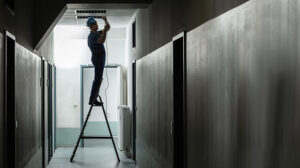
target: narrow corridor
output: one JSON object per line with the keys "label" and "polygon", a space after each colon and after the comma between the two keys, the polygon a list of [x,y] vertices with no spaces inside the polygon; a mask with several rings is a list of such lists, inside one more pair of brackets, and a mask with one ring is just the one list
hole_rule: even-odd
{"label": "narrow corridor", "polygon": [[[300,0],[41,0],[0,0],[0,168],[300,168]],[[74,146],[79,147],[75,156],[71,158]],[[120,162],[116,155],[116,150],[120,157]],[[94,100],[99,94],[99,100]]]}

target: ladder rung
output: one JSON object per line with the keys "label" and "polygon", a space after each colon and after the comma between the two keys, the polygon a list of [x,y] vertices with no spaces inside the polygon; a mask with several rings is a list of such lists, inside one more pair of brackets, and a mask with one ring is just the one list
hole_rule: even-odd
{"label": "ladder rung", "polygon": [[83,136],[80,138],[85,139],[113,139],[111,137],[101,136]]}

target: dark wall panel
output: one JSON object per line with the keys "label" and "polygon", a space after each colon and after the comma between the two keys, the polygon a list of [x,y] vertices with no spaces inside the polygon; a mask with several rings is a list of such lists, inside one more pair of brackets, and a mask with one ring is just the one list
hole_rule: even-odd
{"label": "dark wall panel", "polygon": [[[249,0],[153,0],[151,5],[146,9],[141,9],[137,12],[136,16],[137,30],[137,46],[135,50],[129,50],[129,63],[136,59],[142,58],[151,52],[171,41],[174,36],[184,31],[189,31],[214,18],[248,1]],[[130,38],[130,31],[129,36]]]}
{"label": "dark wall panel", "polygon": [[[40,79],[41,73],[40,63],[41,59],[36,55],[35,55],[20,45],[18,43],[16,46],[16,67],[15,71],[16,75],[16,86],[15,84],[16,92],[16,118],[17,122],[16,135],[16,167],[21,168],[25,167],[32,162],[37,162],[31,159],[39,159],[40,168],[42,163],[40,159],[36,154],[41,150],[41,95]],[[39,167],[37,164],[33,166]]]}
{"label": "dark wall panel", "polygon": [[16,15],[15,15],[14,19],[16,19],[14,27],[15,27],[15,31],[14,34],[16,37],[16,41],[24,47],[32,51],[33,51],[33,43],[34,29],[33,31],[34,25],[39,24],[38,22],[34,23],[34,12],[33,14],[34,8],[34,1],[36,0],[15,0]]}
{"label": "dark wall panel", "polygon": [[33,20],[33,2],[34,0],[19,1],[15,1],[15,15],[11,15],[13,14],[5,7],[5,0],[0,0],[0,28],[1,30],[5,29],[16,36],[16,41],[21,44],[26,48],[32,50],[33,34],[33,29],[34,25]]}
{"label": "dark wall panel", "polygon": [[173,53],[172,43],[171,42],[143,58],[137,61],[136,78],[137,92],[137,137],[136,141],[137,145],[137,163],[139,167],[148,168],[171,168],[173,164],[173,143],[171,131],[171,122],[173,119]]}
{"label": "dark wall panel", "polygon": [[3,35],[4,34],[0,33],[0,167],[4,167],[4,94],[5,96],[4,89],[4,40]]}
{"label": "dark wall panel", "polygon": [[49,104],[49,98],[48,100],[49,92],[49,78],[48,71],[49,71],[48,67],[48,63],[46,61],[44,64],[44,137],[45,149],[44,153],[45,159],[45,165],[49,164],[48,163],[49,157],[49,148],[48,129],[49,124],[48,122]]}
{"label": "dark wall panel", "polygon": [[214,168],[300,168],[300,108],[299,104],[300,96],[300,69],[299,52],[300,29],[299,12],[300,2],[295,0],[269,0],[263,1],[253,0],[214,19],[195,29],[187,34],[187,168],[193,168],[197,167]]}
{"label": "dark wall panel", "polygon": [[4,27],[4,13],[3,15],[4,7],[4,2],[3,1],[5,0],[0,0],[0,12],[1,10],[0,15],[0,28]]}

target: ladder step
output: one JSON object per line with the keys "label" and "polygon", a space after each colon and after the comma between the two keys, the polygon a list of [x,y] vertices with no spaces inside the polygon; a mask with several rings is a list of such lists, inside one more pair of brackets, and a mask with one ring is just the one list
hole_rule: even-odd
{"label": "ladder step", "polygon": [[112,139],[112,137],[108,136],[110,137],[104,136],[83,136],[80,138],[85,139]]}

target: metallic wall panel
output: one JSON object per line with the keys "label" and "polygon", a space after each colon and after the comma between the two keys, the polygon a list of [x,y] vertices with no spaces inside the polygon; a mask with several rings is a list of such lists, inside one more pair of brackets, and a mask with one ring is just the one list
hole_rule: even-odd
{"label": "metallic wall panel", "polygon": [[150,167],[157,168],[161,167],[163,168],[172,167],[173,161],[173,142],[171,132],[171,122],[173,119],[173,49],[173,43],[169,43],[143,58],[137,61],[136,73],[137,105],[137,110],[136,114],[137,120],[137,135],[136,140],[137,146],[136,150],[137,156],[137,164],[141,167],[146,168]]}
{"label": "metallic wall panel", "polygon": [[0,167],[4,167],[4,123],[4,94],[5,96],[4,89],[4,53],[4,40],[3,35],[4,34],[0,33],[0,124],[1,122],[0,127]]}
{"label": "metallic wall panel", "polygon": [[52,91],[51,95],[52,93],[51,99],[52,97],[52,105],[51,103],[52,109],[52,150],[54,153],[55,147],[55,141],[56,133],[55,129],[56,131],[56,127],[55,112],[56,114],[55,105],[55,66],[52,66],[52,77],[51,82],[52,80],[52,83],[51,87],[52,85],[51,93]]}
{"label": "metallic wall panel", "polygon": [[[40,64],[40,58],[36,55],[32,53],[18,44],[16,44],[15,52],[16,56],[15,64],[16,66],[15,72],[16,106],[16,118],[17,122],[16,135],[16,167],[20,168],[24,168],[31,160],[41,148],[41,96],[40,79],[41,73]],[[40,164],[42,163],[40,160]]]}
{"label": "metallic wall panel", "polygon": [[45,160],[45,165],[48,165],[48,161],[49,157],[48,152],[49,154],[49,148],[48,131],[48,124],[49,126],[48,119],[48,109],[49,103],[48,105],[49,99],[48,100],[49,94],[48,89],[49,85],[48,64],[45,60],[44,65],[44,138],[45,148],[44,152]]}
{"label": "metallic wall panel", "polygon": [[300,168],[300,101],[300,58],[300,48],[299,44],[300,38],[300,11],[300,2],[296,0],[252,0],[247,3],[224,14],[206,23],[187,34],[187,168],[199,167],[208,168]]}

